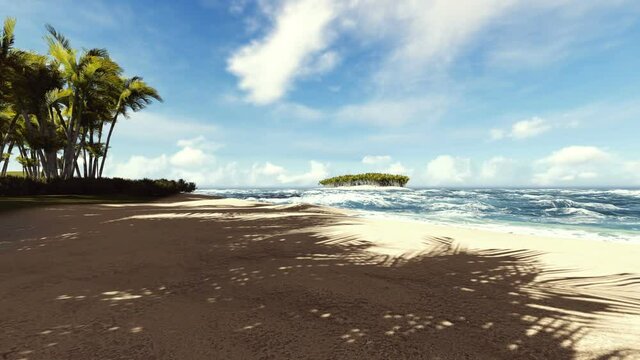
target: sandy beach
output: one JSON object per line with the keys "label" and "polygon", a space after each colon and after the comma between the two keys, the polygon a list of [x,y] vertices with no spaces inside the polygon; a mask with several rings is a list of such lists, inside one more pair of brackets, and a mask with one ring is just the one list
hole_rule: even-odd
{"label": "sandy beach", "polygon": [[2,359],[640,359],[640,245],[546,238],[389,220],[357,218],[344,211],[307,205],[271,205],[231,199],[214,199],[192,195],[183,195],[146,204],[76,205],[52,206],[19,210],[0,215],[0,352]]}

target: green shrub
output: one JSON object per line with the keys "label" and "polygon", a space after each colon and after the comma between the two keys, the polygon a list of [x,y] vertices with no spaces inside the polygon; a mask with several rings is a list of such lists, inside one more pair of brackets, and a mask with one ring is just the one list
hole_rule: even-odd
{"label": "green shrub", "polygon": [[112,195],[135,196],[165,196],[184,192],[191,193],[197,188],[194,183],[185,181],[181,179],[177,181],[164,179],[153,180],[149,179],[133,180],[118,178],[102,178],[96,179],[88,178],[56,179],[48,181],[43,181],[9,176],[11,177],[0,177],[0,196],[48,195]]}
{"label": "green shrub", "polygon": [[345,175],[324,179],[319,182],[320,185],[332,187],[343,186],[373,185],[380,186],[398,186],[402,187],[406,185],[410,179],[406,176],[402,175],[397,175],[378,173],[363,173],[365,174],[349,175]]}

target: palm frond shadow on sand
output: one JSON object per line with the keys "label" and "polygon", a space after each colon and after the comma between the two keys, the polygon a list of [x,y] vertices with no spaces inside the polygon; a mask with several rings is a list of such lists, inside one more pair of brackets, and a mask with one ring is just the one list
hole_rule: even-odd
{"label": "palm frond shadow on sand", "polygon": [[[163,358],[288,359],[629,359],[640,358],[638,349],[609,349],[585,353],[581,345],[593,333],[605,334],[598,319],[639,313],[639,299],[605,297],[592,290],[601,284],[627,288],[637,283],[636,274],[621,274],[597,278],[564,278],[541,281],[548,272],[561,275],[565,269],[547,269],[538,261],[539,253],[526,250],[488,250],[472,252],[459,248],[451,238],[424,237],[424,252],[394,257],[369,251],[372,245],[366,238],[350,235],[327,235],[322,229],[349,220],[315,207],[212,209],[156,206],[94,207],[68,207],[61,211],[34,212],[33,216],[56,217],[47,233],[66,233],[69,222],[76,226],[74,238],[55,242],[60,249],[82,254],[71,262],[50,262],[44,253],[12,251],[22,245],[6,243],[0,256],[20,256],[20,261],[6,271],[21,292],[5,294],[19,304],[22,312],[2,314],[13,329],[5,338],[0,337],[0,350],[11,351],[10,359],[24,349],[33,350],[32,358],[64,358],[74,353],[83,358]],[[41,349],[42,331],[70,325],[83,326],[56,340],[58,345]],[[38,292],[49,288],[51,299],[42,302]],[[7,233],[17,240],[27,235],[22,230]],[[73,295],[73,300],[58,300],[62,294]],[[153,295],[144,295],[145,289],[153,289]],[[22,272],[31,272],[29,277],[20,277]],[[44,241],[47,250],[55,245]],[[112,271],[115,258],[119,266]],[[50,266],[37,267],[43,261]]]}
{"label": "palm frond shadow on sand", "polygon": [[[566,359],[581,357],[574,348],[592,328],[599,316],[638,313],[640,306],[638,301],[614,301],[574,290],[571,285],[588,282],[593,285],[604,282],[599,278],[583,278],[541,282],[536,279],[545,271],[537,259],[540,253],[528,250],[488,250],[471,253],[457,247],[451,238],[424,238],[429,245],[419,256],[410,259],[370,254],[365,251],[370,245],[365,240],[352,236],[319,239],[311,255],[297,256],[298,261],[319,261],[330,266],[314,270],[314,277],[322,279],[323,294],[331,294],[329,299],[317,298],[331,304],[323,310],[358,330],[357,334],[346,332],[340,337],[348,343],[365,343],[356,353],[371,358],[407,357],[412,358],[514,358]],[[605,354],[592,355],[602,359],[630,358],[640,355],[636,350],[623,349]],[[351,279],[346,279],[331,269],[336,266]],[[296,276],[289,276],[288,281],[295,281]]]}
{"label": "palm frond shadow on sand", "polygon": [[[536,261],[540,253],[528,250],[511,250],[491,249],[472,253],[459,248],[451,238],[428,237],[423,240],[428,246],[417,256],[408,257],[373,254],[366,250],[372,245],[365,239],[354,236],[324,236],[316,230],[343,220],[330,215],[260,219],[255,210],[237,211],[226,220],[229,228],[259,231],[263,236],[245,241],[251,246],[234,247],[232,252],[224,253],[224,244],[217,244],[218,256],[246,263],[242,271],[270,272],[259,259],[268,258],[286,272],[286,297],[279,289],[274,299],[269,290],[282,282],[280,277],[255,279],[246,284],[258,289],[263,303],[272,301],[294,318],[305,317],[314,322],[313,330],[306,328],[297,329],[295,322],[289,325],[290,332],[282,334],[280,329],[270,329],[269,321],[263,321],[247,341],[254,342],[260,353],[282,356],[277,350],[268,348],[262,341],[272,331],[280,333],[288,344],[285,355],[314,358],[324,357],[385,359],[394,358],[428,359],[495,358],[570,359],[578,358],[623,359],[640,356],[636,350],[622,349],[603,354],[579,354],[576,350],[577,344],[591,331],[599,316],[623,314],[640,311],[640,303],[631,301],[625,304],[578,292],[571,286],[587,282],[593,285],[604,282],[598,278],[565,279],[543,282],[536,280],[546,271],[564,272],[563,269],[545,269]],[[289,341],[299,338],[297,332],[308,332],[312,348],[322,348],[315,357],[309,347],[300,342],[299,352]],[[285,243],[275,240],[283,234],[275,229],[289,229]],[[262,209],[261,213],[271,213],[276,211]],[[300,210],[315,210],[311,207]],[[626,274],[612,276],[618,278]]]}

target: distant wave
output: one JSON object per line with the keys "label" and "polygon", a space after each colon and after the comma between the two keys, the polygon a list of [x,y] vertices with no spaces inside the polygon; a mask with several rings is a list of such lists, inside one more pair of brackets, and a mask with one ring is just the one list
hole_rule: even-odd
{"label": "distant wave", "polygon": [[626,189],[406,189],[397,192],[382,188],[371,188],[357,190],[334,188],[316,188],[312,189],[202,189],[198,193],[283,204],[294,204],[305,203],[349,209],[358,211],[364,216],[376,216],[400,218],[521,233],[622,241],[640,241],[640,190]]}
{"label": "distant wave", "polygon": [[609,193],[619,195],[635,197],[640,198],[640,190],[633,190],[621,189],[617,189],[615,190],[608,190]]}

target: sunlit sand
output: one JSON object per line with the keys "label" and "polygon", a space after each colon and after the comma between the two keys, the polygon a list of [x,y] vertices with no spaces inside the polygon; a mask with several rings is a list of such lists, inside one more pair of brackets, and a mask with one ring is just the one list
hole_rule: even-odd
{"label": "sunlit sand", "polygon": [[640,270],[638,245],[527,236],[427,224],[418,222],[354,217],[347,211],[304,205],[273,205],[235,200],[182,196],[168,201],[133,205],[74,205],[52,213],[47,207],[15,212],[0,218],[0,225],[7,237],[0,251],[0,283],[3,307],[1,349],[13,349],[8,358],[50,359],[72,356],[83,358],[117,356],[125,358],[149,358],[159,351],[166,357],[187,358],[266,358],[342,358],[429,358],[542,358],[555,359],[637,358],[640,354]]}

